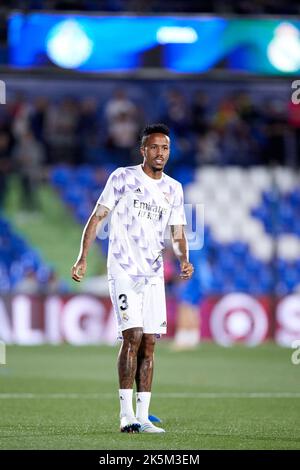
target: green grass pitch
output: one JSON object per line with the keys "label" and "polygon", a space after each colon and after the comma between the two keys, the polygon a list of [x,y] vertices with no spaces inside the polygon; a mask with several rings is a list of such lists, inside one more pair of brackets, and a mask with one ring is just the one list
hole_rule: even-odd
{"label": "green grass pitch", "polygon": [[157,345],[152,399],[150,412],[159,416],[166,431],[166,435],[136,434],[120,434],[119,429],[119,405],[117,395],[118,390],[116,367],[117,348],[105,347],[42,346],[34,347],[7,346],[7,366],[0,366],[0,449],[156,449],[300,449],[300,366],[291,364],[291,351],[268,343],[255,349],[238,346],[226,349],[212,344],[203,344],[193,351],[183,352],[172,352],[168,343],[163,341]]}

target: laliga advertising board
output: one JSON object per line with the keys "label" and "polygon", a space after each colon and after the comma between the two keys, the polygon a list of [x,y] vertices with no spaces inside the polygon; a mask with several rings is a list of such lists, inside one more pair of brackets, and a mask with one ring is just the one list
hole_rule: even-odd
{"label": "laliga advertising board", "polygon": [[[76,345],[93,344],[115,344],[117,336],[117,329],[109,298],[101,298],[90,295],[37,297],[22,295],[17,295],[0,299],[0,340],[7,344],[16,344],[35,345],[48,343],[53,344],[59,344],[65,342]],[[291,347],[292,342],[300,338],[300,295],[294,294],[275,301],[269,297],[258,298],[242,293],[232,293],[221,297],[209,297],[204,300],[199,311],[201,318],[201,337],[203,341],[211,340],[223,346],[230,346],[236,343],[254,346],[272,338],[281,346]],[[168,336],[173,336],[175,328],[176,309],[177,305],[174,299],[168,299]],[[274,319],[271,312],[275,312]]]}
{"label": "laliga advertising board", "polygon": [[109,299],[100,299],[90,295],[81,295],[68,297],[50,296],[45,298],[23,295],[17,295],[10,298],[0,299],[0,339],[7,344],[12,343],[30,345],[35,345],[47,343],[58,344],[65,342],[76,345],[105,343],[106,344],[114,344],[116,337],[116,326]]}

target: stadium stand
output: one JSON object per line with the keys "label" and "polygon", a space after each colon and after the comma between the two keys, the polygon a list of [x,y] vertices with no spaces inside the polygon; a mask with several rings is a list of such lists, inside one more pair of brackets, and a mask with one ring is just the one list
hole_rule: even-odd
{"label": "stadium stand", "polygon": [[214,273],[211,290],[217,293],[224,293],[236,290],[257,294],[265,294],[275,292],[280,295],[289,293],[299,287],[299,274],[297,270],[300,261],[299,216],[299,183],[295,174],[291,169],[276,167],[272,170],[262,167],[254,167],[247,169],[232,167],[225,168],[205,167],[196,172],[195,181],[186,186],[185,190],[187,203],[204,203],[208,209],[204,215],[207,226],[205,242],[209,255],[212,261]]}
{"label": "stadium stand", "polygon": [[[0,130],[2,141],[11,143],[2,153],[11,160],[10,173],[18,173],[15,157],[16,151],[25,134],[30,136],[30,146],[39,144],[44,154],[43,171],[60,195],[62,203],[71,209],[76,221],[84,224],[111,171],[119,166],[139,163],[138,138],[140,128],[148,121],[163,121],[171,127],[172,155],[166,171],[184,184],[187,202],[205,203],[205,212],[207,256],[214,271],[212,285],[208,288],[211,293],[224,293],[236,290],[261,294],[275,292],[281,295],[295,291],[299,285],[299,239],[300,233],[299,216],[300,194],[298,174],[299,163],[297,115],[298,111],[290,106],[288,85],[283,81],[266,83],[250,81],[237,90],[235,82],[218,83],[206,80],[199,82],[190,80],[188,90],[180,80],[169,83],[160,80],[147,82],[147,87],[140,81],[124,81],[121,88],[117,80],[104,80],[99,83],[81,80],[48,80],[28,79],[25,88],[21,78],[7,79],[11,93],[7,106],[1,109]],[[154,99],[159,104],[154,108],[150,105]]]}
{"label": "stadium stand", "polygon": [[48,282],[50,282],[53,275],[53,269],[44,262],[39,252],[28,244],[25,239],[22,238],[19,233],[15,233],[8,221],[1,215],[0,220],[0,294],[12,292],[34,293],[44,292]]}
{"label": "stadium stand", "polygon": [[[214,273],[211,282],[204,287],[205,293],[218,294],[239,291],[260,295],[275,292],[281,295],[294,291],[299,285],[300,248],[299,217],[300,208],[299,187],[295,174],[291,169],[276,167],[272,171],[265,167],[253,167],[249,169],[234,167],[222,168],[207,166],[199,169],[194,173],[194,180],[185,185],[186,202],[194,204],[203,204],[208,209],[205,213],[205,245],[208,258]],[[72,208],[74,215],[79,222],[85,223],[102,187],[91,167],[85,166],[74,169],[61,166],[53,169],[51,175],[51,181],[60,192],[63,202]],[[105,169],[100,174],[105,176]],[[199,251],[199,257],[203,256]]]}

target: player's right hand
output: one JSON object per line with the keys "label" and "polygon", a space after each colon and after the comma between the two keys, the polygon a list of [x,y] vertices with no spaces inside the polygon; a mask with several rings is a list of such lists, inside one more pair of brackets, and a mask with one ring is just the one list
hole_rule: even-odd
{"label": "player's right hand", "polygon": [[83,278],[85,274],[87,267],[87,262],[84,260],[78,260],[73,266],[71,270],[72,279],[76,281],[76,282],[80,282]]}

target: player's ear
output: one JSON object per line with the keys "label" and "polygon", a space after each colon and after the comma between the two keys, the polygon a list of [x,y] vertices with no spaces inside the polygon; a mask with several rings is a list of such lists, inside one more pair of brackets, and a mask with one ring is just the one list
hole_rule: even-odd
{"label": "player's ear", "polygon": [[144,159],[145,155],[145,150],[144,146],[141,146],[140,148],[140,152]]}

